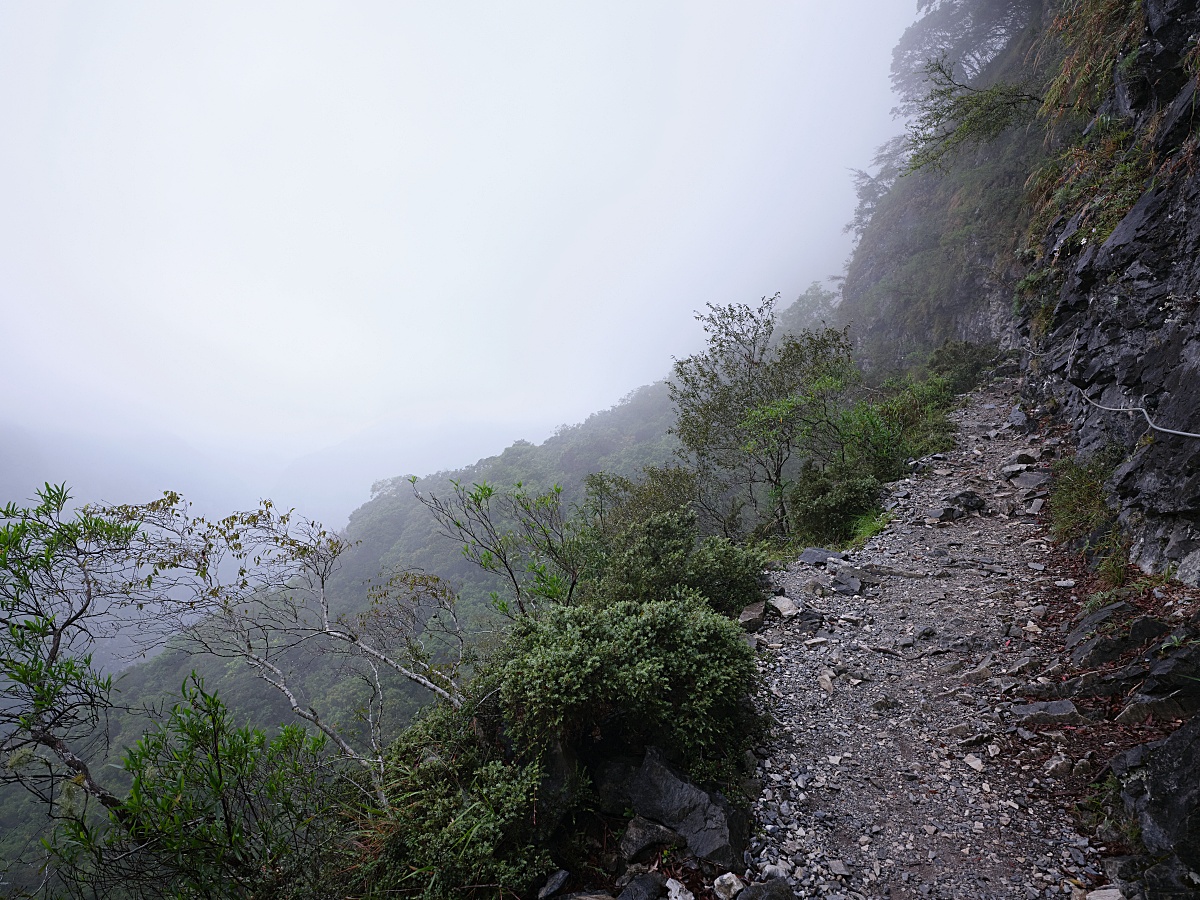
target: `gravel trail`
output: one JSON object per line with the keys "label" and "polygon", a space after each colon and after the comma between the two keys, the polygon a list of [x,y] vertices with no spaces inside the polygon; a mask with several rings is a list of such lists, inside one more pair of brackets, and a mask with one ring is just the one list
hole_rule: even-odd
{"label": "gravel trail", "polygon": [[746,862],[756,878],[787,875],[798,896],[837,898],[1079,898],[1103,879],[1099,849],[1077,833],[1066,783],[1087,774],[1091,759],[1072,760],[1057,750],[1081,716],[1070,702],[1030,704],[1037,687],[1060,676],[1061,629],[1047,613],[1070,597],[1074,582],[1037,519],[1045,501],[1050,464],[1063,446],[1057,438],[1026,431],[1025,417],[1015,409],[1016,383],[1003,380],[977,391],[954,416],[960,428],[957,448],[924,461],[912,477],[889,486],[893,521],[861,550],[829,561],[814,553],[775,574],[776,594],[757,635],[770,702],[779,724],[773,743],[761,751],[757,776],[761,790],[755,808],[759,829]]}

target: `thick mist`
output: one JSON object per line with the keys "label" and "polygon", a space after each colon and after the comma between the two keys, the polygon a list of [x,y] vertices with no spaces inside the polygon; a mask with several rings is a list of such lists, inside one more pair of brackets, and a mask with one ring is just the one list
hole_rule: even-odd
{"label": "thick mist", "polygon": [[536,441],[666,374],[672,359],[701,345],[692,312],[709,302],[749,301],[781,291],[785,300],[840,270],[850,242],[840,229],[855,205],[850,176],[894,130],[887,72],[891,46],[916,13],[909,5],[855,0],[835,7],[810,3],[402,4],[9,4],[0,11],[0,112],[8,126],[0,152],[0,295],[7,390],[0,395],[1,499],[25,499],[42,480],[68,481],[81,499],[140,500],[174,487],[214,510],[269,496],[339,526],[378,478],[459,466],[523,437]]}

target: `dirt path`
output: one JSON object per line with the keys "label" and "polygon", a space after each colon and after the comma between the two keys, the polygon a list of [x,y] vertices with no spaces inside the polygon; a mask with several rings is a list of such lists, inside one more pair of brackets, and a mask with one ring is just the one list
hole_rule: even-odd
{"label": "dirt path", "polygon": [[748,861],[759,877],[786,874],[800,897],[1077,898],[1103,879],[1100,851],[1075,831],[1072,791],[1096,764],[1061,753],[1081,715],[1068,701],[1029,707],[1038,686],[1052,683],[1063,672],[1057,656],[1069,623],[1056,623],[1054,609],[1078,602],[1063,557],[1056,557],[1037,518],[1044,501],[1049,465],[1061,449],[1058,439],[1024,431],[1023,416],[1014,413],[1015,382],[998,382],[976,393],[955,417],[960,426],[958,448],[931,460],[914,477],[890,486],[893,523],[848,560],[798,562],[776,576],[778,597],[758,638],[768,649],[762,663],[781,733],[760,761],[761,796],[755,807],[761,829]]}

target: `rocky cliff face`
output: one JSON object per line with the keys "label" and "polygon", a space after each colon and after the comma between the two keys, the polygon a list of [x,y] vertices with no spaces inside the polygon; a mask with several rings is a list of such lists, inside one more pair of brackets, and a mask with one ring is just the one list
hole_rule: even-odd
{"label": "rocky cliff face", "polygon": [[1200,33],[1200,15],[1195,0],[1146,0],[1144,37],[1133,64],[1119,67],[1115,88],[1100,115],[1125,118],[1138,133],[1151,135],[1159,172],[1110,236],[1098,246],[1073,238],[1077,219],[1061,225],[1047,238],[1048,249],[1075,247],[1058,262],[1065,274],[1042,355],[1031,357],[1031,382],[1044,396],[1052,396],[1077,435],[1080,450],[1084,455],[1116,443],[1129,455],[1110,480],[1111,499],[1119,506],[1121,523],[1133,540],[1131,559],[1150,572],[1177,566],[1180,580],[1200,584],[1200,439],[1154,431],[1142,413],[1105,410],[1142,407],[1157,427],[1200,434],[1200,150],[1197,139],[1200,113],[1196,79],[1185,74],[1184,60]]}

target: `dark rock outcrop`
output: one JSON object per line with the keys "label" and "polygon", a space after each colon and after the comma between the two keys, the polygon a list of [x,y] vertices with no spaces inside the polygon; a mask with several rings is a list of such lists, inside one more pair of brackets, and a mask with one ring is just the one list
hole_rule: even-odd
{"label": "dark rock outcrop", "polygon": [[719,794],[710,794],[679,776],[668,766],[660,753],[653,748],[648,751],[640,768],[629,787],[629,795],[633,809],[640,815],[665,825],[685,840],[690,853],[728,869],[739,865],[748,840],[749,824],[745,813],[736,809]]}
{"label": "dark rock outcrop", "polygon": [[1134,748],[1113,761],[1111,769],[1125,781],[1122,796],[1127,808],[1138,820],[1149,859],[1126,861],[1117,874],[1130,897],[1139,894],[1149,900],[1200,896],[1200,776],[1200,718],[1195,718],[1160,743]]}
{"label": "dark rock outcrop", "polygon": [[1070,223],[1046,241],[1076,256],[1058,259],[1066,274],[1042,356],[1031,364],[1036,384],[1054,398],[1076,434],[1080,451],[1085,456],[1113,445],[1128,449],[1129,457],[1115,472],[1108,485],[1123,530],[1133,537],[1132,560],[1150,572],[1177,566],[1180,580],[1200,584],[1200,439],[1152,430],[1146,417],[1162,428],[1200,435],[1200,216],[1200,172],[1191,160],[1199,118],[1196,80],[1186,74],[1181,61],[1190,49],[1191,36],[1200,30],[1200,11],[1195,0],[1147,0],[1144,6],[1145,29],[1135,65],[1117,78],[1114,93],[1100,113],[1119,117],[1139,133],[1154,125],[1155,152],[1165,163],[1141,197],[1102,244],[1085,244],[1081,251],[1070,251],[1064,242]]}

